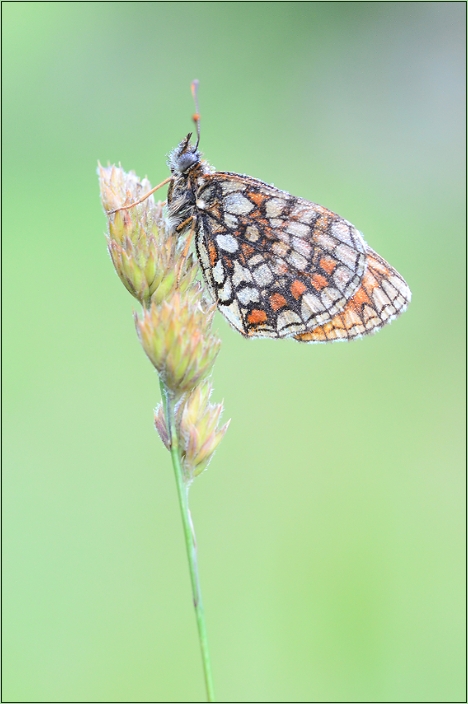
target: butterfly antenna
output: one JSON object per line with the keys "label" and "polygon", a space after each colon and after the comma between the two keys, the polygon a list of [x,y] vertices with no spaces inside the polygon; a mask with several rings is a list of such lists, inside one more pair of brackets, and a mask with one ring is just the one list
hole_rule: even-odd
{"label": "butterfly antenna", "polygon": [[195,109],[196,111],[192,118],[195,124],[197,132],[197,141],[195,147],[197,150],[200,140],[200,116],[198,102],[198,87],[199,83],[198,79],[194,79],[191,84],[191,90],[195,105]]}

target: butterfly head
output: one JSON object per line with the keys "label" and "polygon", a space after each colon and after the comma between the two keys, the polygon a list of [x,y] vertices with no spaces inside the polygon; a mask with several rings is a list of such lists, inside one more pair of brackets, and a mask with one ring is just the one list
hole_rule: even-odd
{"label": "butterfly head", "polygon": [[169,154],[168,161],[168,165],[172,174],[179,175],[186,174],[192,167],[200,162],[201,155],[196,146],[190,143],[191,133]]}

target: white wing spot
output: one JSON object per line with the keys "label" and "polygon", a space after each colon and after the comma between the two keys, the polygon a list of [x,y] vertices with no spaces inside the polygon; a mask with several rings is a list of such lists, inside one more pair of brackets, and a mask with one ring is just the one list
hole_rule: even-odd
{"label": "white wing spot", "polygon": [[353,246],[353,243],[351,239],[349,227],[342,221],[332,223],[331,231],[332,235],[341,241]]}
{"label": "white wing spot", "polygon": [[243,183],[235,181],[226,181],[222,183],[222,188],[223,194],[226,194],[238,191],[242,191],[245,187]]}
{"label": "white wing spot", "polygon": [[292,324],[296,324],[295,326],[290,328],[292,333],[293,332],[298,330],[303,331],[303,324],[301,320],[297,314],[290,310],[285,310],[278,315],[277,322],[278,331],[287,326],[291,326]]}
{"label": "white wing spot", "polygon": [[263,286],[267,286],[271,284],[273,280],[273,276],[269,268],[266,264],[264,264],[253,272],[253,276],[258,285]]}
{"label": "white wing spot", "polygon": [[313,207],[312,208],[313,204],[302,200],[299,200],[294,207],[291,212],[291,216],[298,219],[302,222],[307,224],[311,222],[317,215],[317,213]]}
{"label": "white wing spot", "polygon": [[225,197],[224,202],[224,207],[226,211],[233,214],[246,215],[254,209],[254,205],[244,196],[240,193],[233,193]]}
{"label": "white wing spot", "polygon": [[310,233],[310,227],[300,222],[290,221],[287,226],[286,231],[290,233],[299,237],[307,237]]}
{"label": "white wing spot", "polygon": [[203,190],[203,196],[205,204],[212,199],[213,196],[215,192],[215,186],[211,186],[204,189]]}
{"label": "white wing spot", "polygon": [[251,302],[257,302],[260,298],[258,290],[256,288],[246,287],[236,292],[237,297],[242,304],[246,305]]}
{"label": "white wing spot", "polygon": [[234,273],[232,277],[233,284],[237,288],[242,281],[252,282],[252,276],[249,270],[241,266],[237,260],[234,261]]}
{"label": "white wing spot", "polygon": [[280,199],[273,198],[268,200],[266,204],[266,214],[268,218],[272,218],[277,217],[281,214],[284,209],[285,205],[284,201]]}
{"label": "white wing spot", "polygon": [[352,276],[352,272],[348,268],[344,266],[340,266],[336,268],[336,269],[333,275],[333,279],[335,284],[340,290],[344,290],[349,282]]}
{"label": "white wing spot", "polygon": [[345,244],[342,244],[337,247],[334,254],[341,262],[350,268],[354,270],[356,269],[356,252]]}
{"label": "white wing spot", "polygon": [[326,308],[328,308],[337,302],[343,295],[336,289],[331,287],[325,287],[321,293],[321,298]]}
{"label": "white wing spot", "polygon": [[311,293],[307,293],[302,297],[301,312],[302,315],[305,320],[308,320],[311,316],[320,311],[323,311],[323,305],[318,297]]}
{"label": "white wing spot", "polygon": [[405,282],[395,276],[391,276],[389,279],[390,281],[398,290],[401,293],[405,296],[408,296],[409,292],[409,290]]}
{"label": "white wing spot", "polygon": [[199,255],[204,268],[208,268],[210,265],[208,253],[202,238],[197,239],[198,245]]}
{"label": "white wing spot", "polygon": [[387,293],[391,300],[392,300],[396,297],[397,293],[398,293],[393,285],[389,280],[385,279],[383,279],[382,283],[382,287],[386,293]]}
{"label": "white wing spot", "polygon": [[309,258],[311,250],[311,246],[308,242],[303,239],[297,237],[293,237],[291,245],[294,250],[304,256]]}
{"label": "white wing spot", "polygon": [[249,259],[249,265],[250,267],[255,266],[258,264],[262,263],[264,259],[262,255],[258,254]]}
{"label": "white wing spot", "polygon": [[317,216],[317,212],[311,208],[307,208],[302,211],[298,217],[298,219],[302,222],[306,224],[310,224]]}
{"label": "white wing spot", "polygon": [[226,251],[232,253],[238,250],[238,244],[236,240],[233,236],[229,235],[217,235],[216,240],[220,248]]}
{"label": "white wing spot", "polygon": [[286,244],[282,242],[275,242],[272,246],[272,252],[278,256],[279,257],[285,257],[288,253],[290,251],[290,247]]}
{"label": "white wing spot", "polygon": [[250,241],[251,242],[256,242],[259,238],[259,233],[257,227],[253,225],[249,225],[246,229],[245,235],[246,239]]}
{"label": "white wing spot", "polygon": [[383,290],[377,287],[372,293],[372,298],[375,306],[379,313],[381,312],[385,305],[389,304],[389,299]]}
{"label": "white wing spot", "polygon": [[270,224],[273,229],[282,228],[284,225],[284,221],[278,218],[270,218],[269,221]]}
{"label": "white wing spot", "polygon": [[289,263],[297,269],[302,271],[306,269],[307,265],[307,259],[300,254],[292,250],[287,259]]}
{"label": "white wing spot", "polygon": [[336,247],[338,243],[336,239],[329,236],[325,233],[319,233],[318,238],[315,234],[314,239],[317,237],[317,241],[318,241],[322,249],[325,249],[331,251]]}
{"label": "white wing spot", "polygon": [[221,259],[218,259],[216,265],[212,268],[212,272],[213,278],[218,284],[222,284],[224,280],[225,276],[224,270]]}
{"label": "white wing spot", "polygon": [[224,301],[228,300],[231,298],[232,294],[232,290],[231,283],[229,279],[227,279],[223,287],[219,288],[217,291],[217,293],[219,300]]}
{"label": "white wing spot", "polygon": [[224,217],[225,223],[231,228],[235,229],[238,225],[238,218],[233,215],[225,212]]}

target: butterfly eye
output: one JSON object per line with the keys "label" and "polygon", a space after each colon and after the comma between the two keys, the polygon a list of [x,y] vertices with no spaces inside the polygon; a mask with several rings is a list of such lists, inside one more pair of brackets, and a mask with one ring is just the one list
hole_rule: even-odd
{"label": "butterfly eye", "polygon": [[176,158],[175,163],[177,170],[181,172],[181,173],[185,173],[188,169],[199,161],[199,157],[197,152],[185,152]]}

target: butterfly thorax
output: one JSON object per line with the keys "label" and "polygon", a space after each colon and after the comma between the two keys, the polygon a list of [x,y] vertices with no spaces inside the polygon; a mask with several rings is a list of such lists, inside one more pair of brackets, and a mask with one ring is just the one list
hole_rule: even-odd
{"label": "butterfly thorax", "polygon": [[172,232],[187,220],[195,216],[196,206],[196,192],[199,187],[200,180],[205,174],[213,172],[213,168],[204,160],[202,160],[202,155],[194,145],[190,144],[189,135],[169,154],[167,163],[171,171],[172,179],[168,192],[167,200],[168,208],[169,227]]}

